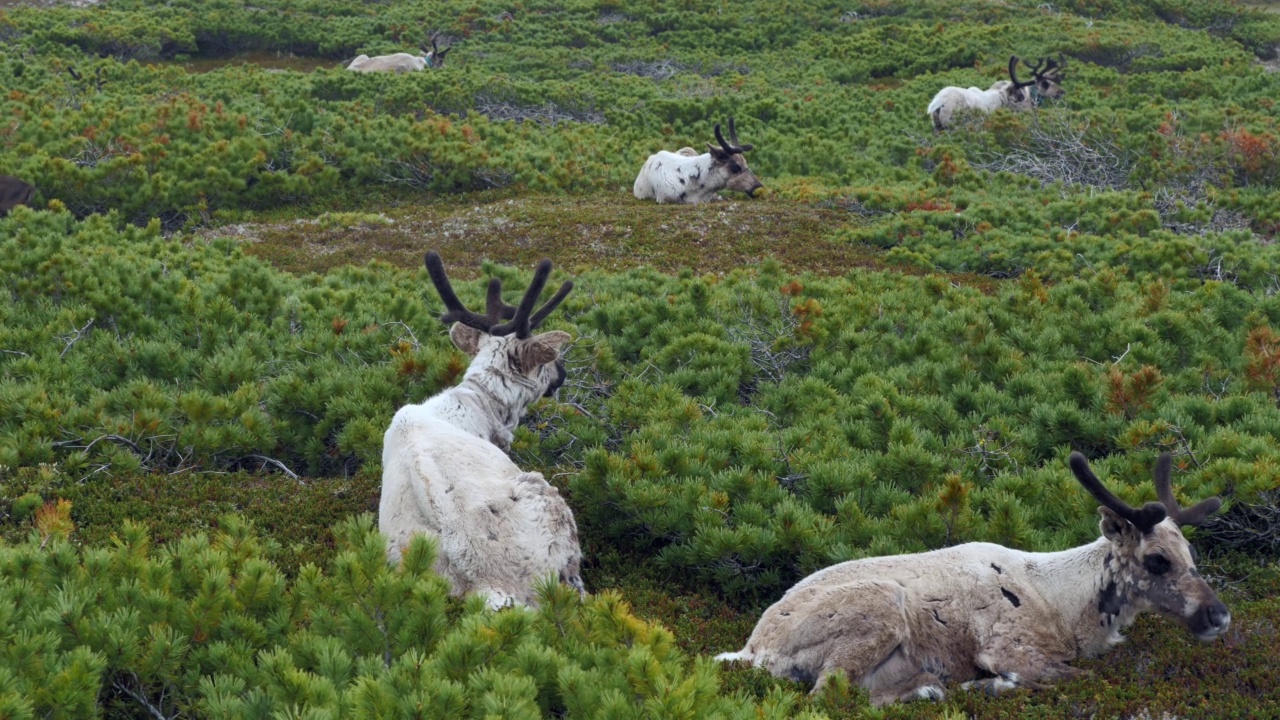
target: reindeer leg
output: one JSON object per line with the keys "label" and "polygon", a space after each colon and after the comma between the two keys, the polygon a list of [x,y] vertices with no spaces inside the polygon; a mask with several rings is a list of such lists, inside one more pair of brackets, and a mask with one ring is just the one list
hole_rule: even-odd
{"label": "reindeer leg", "polygon": [[1032,689],[1042,688],[1058,680],[1071,678],[1083,672],[1033,646],[1008,642],[1000,643],[978,654],[976,664],[980,669],[992,674],[992,677],[963,683],[962,687],[967,690],[978,690],[994,696],[1021,687]]}
{"label": "reindeer leg", "polygon": [[879,688],[871,695],[871,702],[873,706],[878,707],[896,702],[907,702],[921,700],[942,701],[945,697],[945,683],[936,675],[926,672],[920,672],[914,675],[887,687]]}
{"label": "reindeer leg", "polygon": [[[784,652],[766,653],[763,665],[775,675],[803,681],[817,675],[812,694],[819,694],[832,674],[843,671],[851,683],[867,688],[883,704],[918,691],[917,697],[941,698],[943,684],[935,677],[927,674],[907,657],[902,646],[910,635],[904,615],[905,589],[896,582],[864,581],[831,587],[815,586],[790,594],[791,603],[775,605],[770,611],[778,622],[769,635],[786,637]],[[766,646],[771,638],[759,638]],[[922,689],[932,684],[936,691]],[[747,648],[758,638],[754,635]]]}

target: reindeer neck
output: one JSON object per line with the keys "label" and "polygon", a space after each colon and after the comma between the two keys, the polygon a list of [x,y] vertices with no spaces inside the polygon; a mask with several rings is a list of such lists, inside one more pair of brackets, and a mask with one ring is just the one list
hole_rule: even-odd
{"label": "reindeer neck", "polygon": [[[523,394],[520,390],[508,389],[504,393],[501,386],[495,387],[492,381],[485,373],[468,372],[461,383],[430,398],[422,406],[438,419],[449,423],[463,431],[506,448],[527,404],[523,401]],[[520,397],[512,397],[516,393],[520,393]]]}
{"label": "reindeer neck", "polygon": [[1028,562],[1028,575],[1039,588],[1044,599],[1055,610],[1062,628],[1073,637],[1081,656],[1087,657],[1099,655],[1123,640],[1120,631],[1131,624],[1139,609],[1131,598],[1133,587],[1124,577],[1122,562],[1114,545],[1103,536],[1092,543],[1061,552],[1032,554]]}
{"label": "reindeer neck", "polygon": [[488,411],[484,414],[491,418],[499,426],[511,431],[517,426],[527,405],[524,388],[506,381],[500,374],[491,370],[481,368],[474,372],[468,371],[457,388],[471,393],[475,398],[475,402],[479,403]]}
{"label": "reindeer neck", "polygon": [[691,163],[704,177],[714,167],[715,163],[713,156],[709,153],[705,153],[691,158]]}

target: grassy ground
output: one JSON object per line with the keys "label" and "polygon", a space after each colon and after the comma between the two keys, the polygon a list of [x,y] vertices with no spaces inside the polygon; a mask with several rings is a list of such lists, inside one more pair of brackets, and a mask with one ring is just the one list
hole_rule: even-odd
{"label": "grassy ground", "polygon": [[[885,262],[883,250],[836,240],[836,230],[860,223],[860,217],[833,204],[814,205],[773,197],[752,200],[733,193],[725,202],[701,205],[663,205],[635,200],[628,192],[614,191],[588,195],[536,195],[497,191],[445,197],[424,197],[421,193],[381,194],[369,199],[345,198],[313,204],[316,215],[308,219],[265,216],[259,220],[199,231],[200,236],[227,236],[241,239],[247,251],[290,273],[323,272],[339,266],[379,261],[405,268],[420,268],[425,249],[438,249],[452,273],[463,279],[477,275],[482,259],[526,268],[545,256],[570,275],[587,269],[618,271],[644,266],[672,274],[687,268],[698,274],[721,273],[772,258],[789,271],[841,276],[852,268],[889,269],[919,275],[920,269]],[[951,281],[990,292],[997,281],[981,275],[950,274]]]}

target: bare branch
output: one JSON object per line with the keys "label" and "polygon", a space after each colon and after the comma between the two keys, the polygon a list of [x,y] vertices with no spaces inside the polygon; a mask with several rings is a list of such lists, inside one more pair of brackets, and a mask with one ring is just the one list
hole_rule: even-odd
{"label": "bare branch", "polygon": [[[115,679],[112,683],[112,689],[124,694],[139,704],[150,716],[159,720],[172,720],[177,717],[178,713],[168,716],[163,713],[160,708],[152,704],[146,696],[140,693],[135,691],[120,679]],[[135,683],[138,682],[137,676],[131,674]]]}
{"label": "bare branch", "polygon": [[59,339],[66,339],[66,344],[59,357],[63,358],[71,348],[75,344],[81,339],[86,336],[95,322],[95,318],[91,318],[85,325],[74,332],[74,334],[59,336]]}
{"label": "bare branch", "polygon": [[262,462],[263,466],[270,465],[275,467],[291,478],[296,480],[303,485],[307,484],[300,477],[288,468],[285,464],[278,460],[258,454],[248,454],[243,458],[258,460]]}

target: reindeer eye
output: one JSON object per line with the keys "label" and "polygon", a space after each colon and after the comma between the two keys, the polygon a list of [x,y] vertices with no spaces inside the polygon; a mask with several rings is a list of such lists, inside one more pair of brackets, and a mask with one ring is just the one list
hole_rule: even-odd
{"label": "reindeer eye", "polygon": [[742,167],[736,163],[729,163],[729,170],[733,173],[738,173],[742,171]]}
{"label": "reindeer eye", "polygon": [[1143,564],[1147,571],[1154,575],[1162,575],[1169,571],[1171,564],[1165,556],[1157,554],[1146,555],[1143,559]]}

